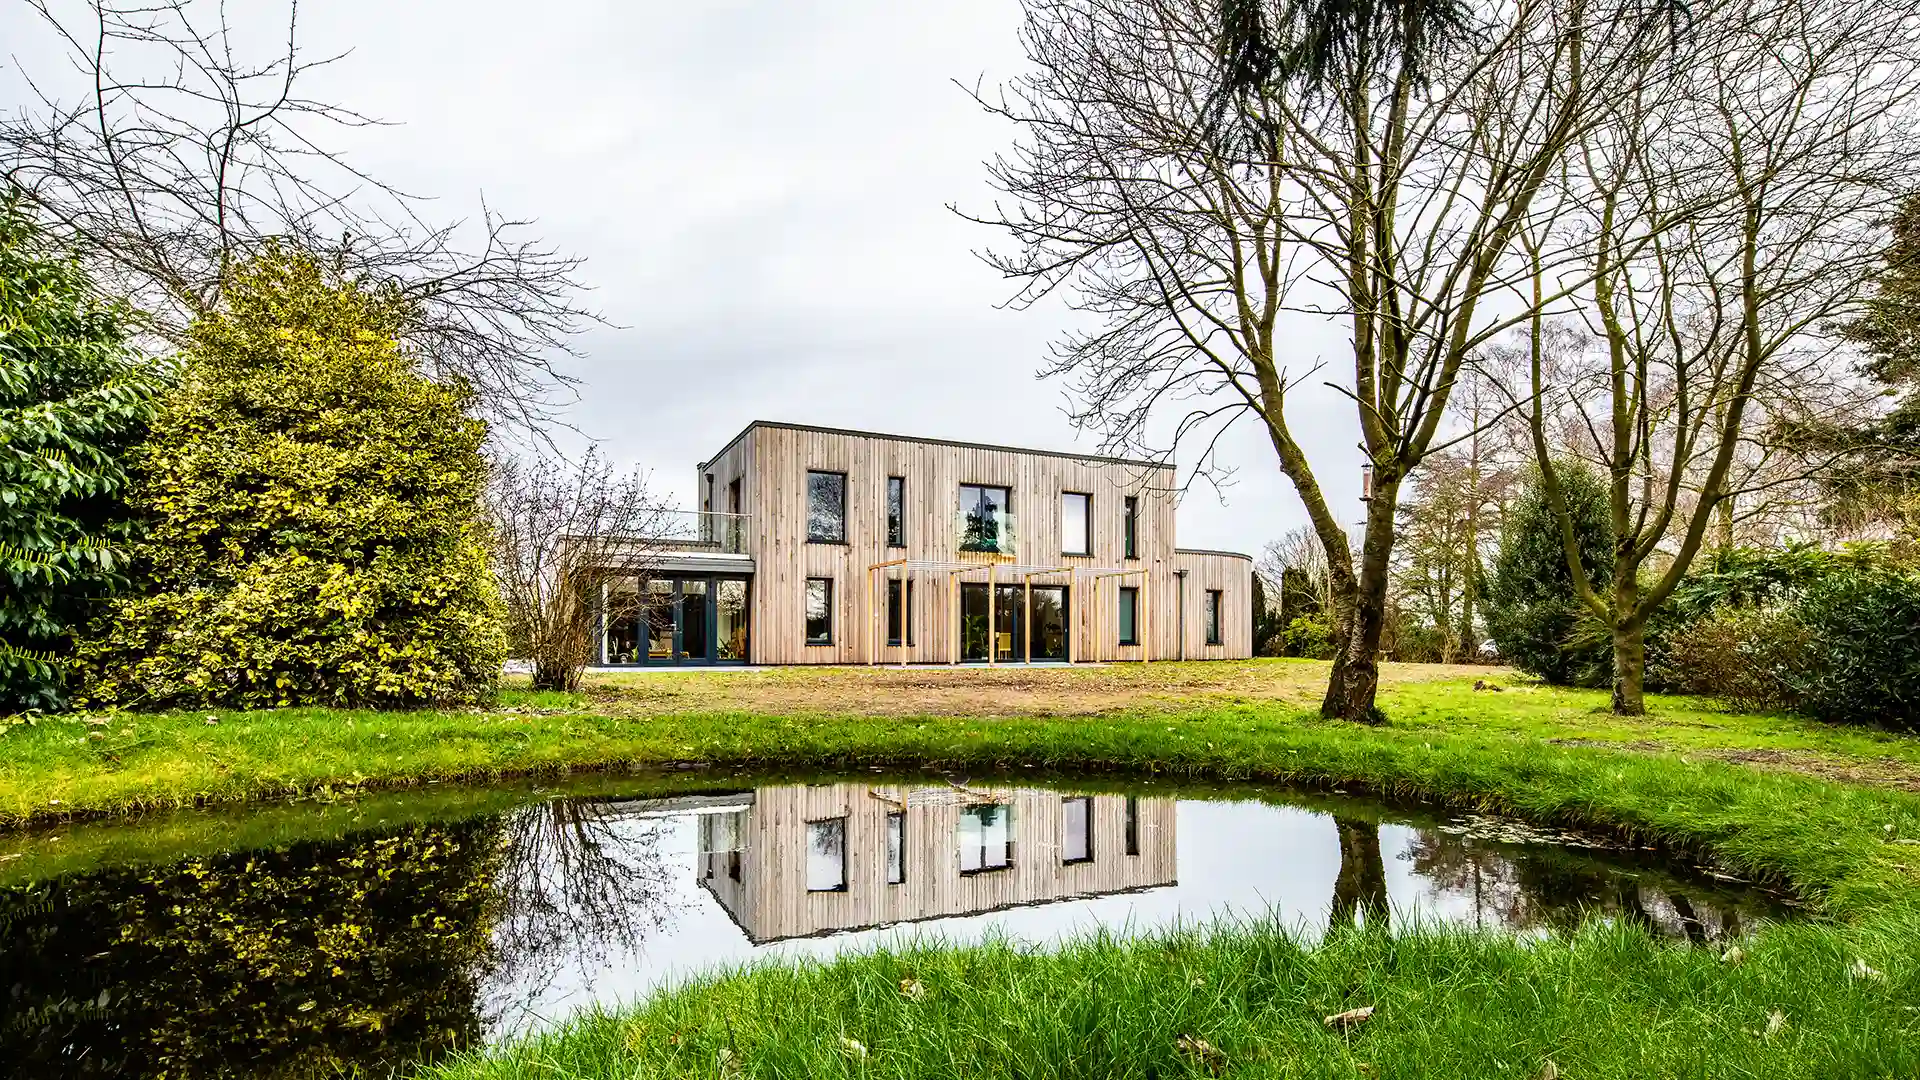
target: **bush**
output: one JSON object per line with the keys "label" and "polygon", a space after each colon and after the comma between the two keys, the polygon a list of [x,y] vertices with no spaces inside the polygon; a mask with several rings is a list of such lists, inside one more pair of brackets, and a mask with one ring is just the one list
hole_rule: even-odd
{"label": "bush", "polygon": [[1332,659],[1333,651],[1332,629],[1320,613],[1311,615],[1296,617],[1289,622],[1283,635],[1285,655],[1320,660]]}
{"label": "bush", "polygon": [[1729,606],[1686,624],[1682,630],[1671,635],[1665,642],[1661,683],[1664,691],[1716,697],[1735,710],[1795,710],[1803,703],[1795,684],[1807,671],[1809,633],[1791,611],[1775,608]]}
{"label": "bush", "polygon": [[[1486,629],[1506,663],[1555,685],[1604,686],[1611,678],[1611,641],[1582,631],[1582,620],[1591,620],[1590,612],[1575,596],[1572,576],[1565,557],[1560,523],[1537,472],[1527,483],[1509,516],[1486,595]],[[1595,473],[1581,463],[1569,461],[1555,466],[1571,514],[1584,568],[1597,590],[1610,582],[1612,540],[1606,491]]]}
{"label": "bush", "polygon": [[149,442],[141,449],[135,503],[148,516],[149,534],[136,551],[143,591],[108,607],[94,640],[83,645],[93,702],[154,707],[201,705],[248,707],[303,704],[392,707],[472,700],[493,688],[505,655],[500,606],[489,571],[480,501],[487,473],[480,451],[485,425],[467,416],[468,391],[422,378],[395,340],[408,311],[398,300],[342,280],[305,256],[271,251],[228,275],[221,308],[194,325],[181,383],[164,397]]}
{"label": "bush", "polygon": [[1855,563],[1827,575],[1809,587],[1793,613],[1804,634],[1804,659],[1785,675],[1806,713],[1829,722],[1868,723],[1920,731],[1920,574],[1886,565]]}
{"label": "bush", "polygon": [[84,626],[97,603],[128,585],[125,569],[133,526],[124,499],[130,481],[122,460],[151,419],[158,372],[124,344],[131,313],[103,300],[75,262],[51,248],[16,200],[0,200],[0,714],[62,708],[70,691],[66,678],[75,632]]}

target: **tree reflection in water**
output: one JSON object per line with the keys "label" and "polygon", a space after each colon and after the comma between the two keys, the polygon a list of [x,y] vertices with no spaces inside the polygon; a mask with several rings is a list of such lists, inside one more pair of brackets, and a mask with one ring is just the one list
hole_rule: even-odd
{"label": "tree reflection in water", "polygon": [[1704,904],[1662,875],[1637,875],[1617,863],[1585,858],[1574,851],[1529,850],[1477,841],[1439,830],[1417,830],[1405,855],[1416,873],[1430,882],[1434,890],[1469,900],[1475,925],[1521,931],[1571,932],[1583,921],[1598,914],[1661,936],[1684,937],[1695,944],[1737,938],[1744,932],[1736,906],[1713,896]]}
{"label": "tree reflection in water", "polygon": [[486,916],[498,849],[492,819],[449,825],[415,825],[375,834],[182,860],[171,865],[113,867],[23,889],[0,890],[0,965],[8,998],[0,1035],[0,1060],[22,1075],[77,1077],[300,1077],[383,1072],[387,1066],[434,1057],[472,1043],[479,1033],[477,967],[486,946]]}
{"label": "tree reflection in water", "polygon": [[615,803],[557,799],[518,808],[503,817],[501,833],[501,868],[490,908],[494,915],[487,963],[490,989],[487,1016],[489,1030],[514,1029],[538,1015],[537,1002],[552,990],[563,970],[577,972],[590,992],[593,974],[611,957],[636,955],[649,935],[669,928],[676,912],[675,863],[661,848],[673,829],[667,821],[621,815]]}
{"label": "tree reflection in water", "polygon": [[1329,929],[1356,926],[1356,917],[1363,917],[1365,929],[1383,931],[1389,928],[1390,910],[1378,823],[1336,816],[1332,818],[1337,832],[1341,866],[1334,883]]}

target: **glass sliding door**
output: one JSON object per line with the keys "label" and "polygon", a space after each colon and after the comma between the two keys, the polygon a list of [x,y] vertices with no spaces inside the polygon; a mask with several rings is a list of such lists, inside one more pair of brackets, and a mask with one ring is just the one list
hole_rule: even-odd
{"label": "glass sliding door", "polygon": [[708,605],[708,582],[702,579],[680,581],[679,612],[679,635],[678,658],[681,662],[703,662],[710,659]]}
{"label": "glass sliding door", "polygon": [[1031,652],[1033,660],[1063,661],[1067,660],[1068,607],[1067,589],[1063,586],[1035,586],[1031,592],[1031,616],[1033,624]]}
{"label": "glass sliding door", "polygon": [[985,661],[988,657],[988,644],[989,638],[987,588],[985,584],[961,583],[961,660],[966,661]]}
{"label": "glass sliding door", "polygon": [[626,665],[640,663],[641,623],[637,579],[630,577],[617,577],[604,582],[603,603],[604,640],[601,661],[610,665]]}
{"label": "glass sliding door", "polygon": [[720,579],[715,582],[715,618],[716,660],[723,661],[745,662],[748,658],[748,582],[743,579]]}
{"label": "glass sliding door", "polygon": [[[962,660],[985,661],[991,645],[995,662],[1023,661],[1026,657],[1026,588],[1018,584],[1000,584],[995,586],[991,628],[988,621],[988,586],[983,583],[963,583],[961,587],[962,615]],[[1057,585],[1032,588],[1034,616],[1036,621],[1032,655],[1034,659],[1065,659],[1065,589]]]}
{"label": "glass sliding door", "polygon": [[645,584],[643,608],[647,637],[644,663],[673,662],[675,649],[676,607],[674,600],[675,581],[669,579],[649,579]]}

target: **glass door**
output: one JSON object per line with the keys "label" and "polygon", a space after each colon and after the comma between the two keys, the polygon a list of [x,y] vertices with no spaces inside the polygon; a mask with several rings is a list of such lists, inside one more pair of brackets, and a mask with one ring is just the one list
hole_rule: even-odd
{"label": "glass door", "polygon": [[748,661],[748,582],[743,579],[720,579],[715,582],[715,620],[716,660],[743,662]]}
{"label": "glass door", "polygon": [[1025,589],[1020,585],[995,585],[991,629],[988,625],[988,586],[983,583],[963,583],[961,587],[962,615],[962,660],[984,661],[988,659],[989,645],[994,649],[993,659],[998,662],[1024,660],[1024,619]]}
{"label": "glass door", "polygon": [[1032,630],[1031,655],[1033,660],[1065,661],[1067,657],[1068,602],[1066,586],[1035,586],[1031,591],[1031,606]]}
{"label": "glass door", "polygon": [[678,610],[678,662],[704,663],[711,658],[708,611],[708,583],[705,579],[683,580],[679,581]]}

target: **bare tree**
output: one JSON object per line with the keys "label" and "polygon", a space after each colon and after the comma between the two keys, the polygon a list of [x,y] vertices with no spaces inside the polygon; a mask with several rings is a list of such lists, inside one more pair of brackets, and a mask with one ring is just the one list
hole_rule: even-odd
{"label": "bare tree", "polygon": [[497,1032],[514,1030],[536,1014],[534,1005],[568,965],[588,973],[611,958],[636,955],[650,934],[669,928],[679,913],[674,881],[677,864],[662,851],[670,840],[671,823],[623,818],[613,804],[582,799],[557,799],[512,809],[501,818],[501,859],[489,953],[496,997],[488,1006],[490,1026]]}
{"label": "bare tree", "polygon": [[[132,298],[161,339],[178,344],[193,317],[218,305],[223,268],[274,237],[331,259],[349,276],[396,290],[415,305],[407,338],[431,374],[467,380],[490,416],[526,423],[540,420],[568,380],[552,365],[575,333],[599,319],[579,302],[578,260],[522,235],[529,223],[481,206],[476,223],[425,221],[425,200],[366,175],[327,143],[342,130],[379,122],[346,106],[304,96],[307,75],[341,57],[309,58],[300,50],[297,0],[270,15],[258,1],[246,5],[247,25],[229,24],[230,5],[182,0],[26,0],[41,20],[46,39],[12,55],[33,97],[0,117],[0,176],[40,210],[44,219],[82,254],[101,287]],[[264,53],[243,43],[278,39]]]}
{"label": "bare tree", "polygon": [[[1527,398],[1535,454],[1560,522],[1577,593],[1612,632],[1616,712],[1643,713],[1644,624],[1678,584],[1725,508],[1782,480],[1744,452],[1770,403],[1785,409],[1845,369],[1844,343],[1831,328],[1857,311],[1877,266],[1879,229],[1920,177],[1915,107],[1920,101],[1920,14],[1905,6],[1856,6],[1825,0],[1770,0],[1698,9],[1692,24],[1695,44],[1658,93],[1637,94],[1622,102],[1618,122],[1587,137],[1568,182],[1587,214],[1566,224],[1580,232],[1579,261],[1558,271],[1583,280],[1579,305],[1588,331],[1561,365],[1564,382],[1549,381],[1542,313],[1534,313]],[[1577,421],[1575,443],[1599,460],[1609,482],[1614,551],[1611,583],[1602,591],[1586,575],[1553,464],[1567,446],[1552,434],[1555,411]],[[1554,271],[1541,272],[1535,290],[1553,288]]]}
{"label": "bare tree", "polygon": [[[1454,47],[1404,47],[1417,33],[1370,37],[1371,24],[1356,27],[1332,58],[1338,74],[1307,84],[1280,69],[1235,91],[1235,123],[1220,123],[1221,22],[1212,0],[1027,0],[1023,40],[1033,71],[982,105],[1020,126],[1016,150],[989,163],[992,180],[1014,203],[978,220],[1009,231],[1017,246],[988,260],[1023,286],[1015,302],[1031,302],[1060,288],[1098,324],[1062,340],[1046,373],[1071,379],[1078,425],[1102,432],[1111,447],[1168,457],[1179,444],[1199,445],[1202,470],[1222,429],[1244,415],[1260,421],[1323,546],[1333,583],[1336,654],[1322,713],[1357,720],[1377,719],[1374,700],[1400,486],[1437,446],[1461,365],[1483,344],[1552,299],[1529,296],[1519,240],[1542,231],[1562,207],[1551,184],[1586,131],[1610,116],[1610,98],[1663,54],[1668,24],[1626,1],[1520,0],[1448,11],[1469,23],[1444,35]],[[1352,377],[1338,387],[1351,397],[1374,480],[1359,560],[1290,424],[1288,394],[1319,367],[1287,354],[1282,314],[1340,319],[1352,333]],[[1279,5],[1262,5],[1274,33],[1304,32]]]}
{"label": "bare tree", "polygon": [[577,690],[585,667],[595,659],[594,625],[646,617],[647,580],[663,548],[693,539],[681,516],[651,494],[642,472],[621,474],[592,448],[575,464],[538,449],[523,458],[496,461],[487,496],[494,535],[493,558],[496,577],[507,609],[509,642],[513,655],[532,661],[534,689]]}

